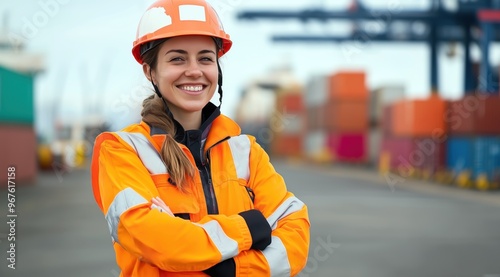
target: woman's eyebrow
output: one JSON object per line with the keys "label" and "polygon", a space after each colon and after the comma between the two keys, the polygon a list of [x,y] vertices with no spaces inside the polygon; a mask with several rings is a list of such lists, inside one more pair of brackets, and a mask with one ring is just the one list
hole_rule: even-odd
{"label": "woman's eyebrow", "polygon": [[202,50],[198,53],[201,54],[211,53],[215,55],[216,53],[214,51],[210,50]]}
{"label": "woman's eyebrow", "polygon": [[166,55],[173,52],[181,54],[187,54],[187,51],[180,49],[173,49],[168,51],[164,54]]}

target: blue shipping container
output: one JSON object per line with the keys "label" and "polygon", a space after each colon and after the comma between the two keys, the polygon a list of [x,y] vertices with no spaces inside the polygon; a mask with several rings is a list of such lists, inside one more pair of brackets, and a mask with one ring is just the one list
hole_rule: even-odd
{"label": "blue shipping container", "polygon": [[450,137],[447,144],[446,159],[446,165],[449,170],[456,176],[464,172],[468,171],[472,173],[474,162],[474,146],[473,148],[474,139],[467,137]]}
{"label": "blue shipping container", "polygon": [[474,171],[474,179],[482,178],[486,178],[489,182],[496,182],[500,181],[500,137],[479,137],[475,139],[474,148],[475,155],[473,173]]}
{"label": "blue shipping container", "polygon": [[464,172],[470,172],[472,181],[476,181],[481,178],[485,179],[489,182],[500,182],[500,137],[482,136],[476,137],[452,137],[448,140],[446,164],[448,169],[452,172],[455,177]]}

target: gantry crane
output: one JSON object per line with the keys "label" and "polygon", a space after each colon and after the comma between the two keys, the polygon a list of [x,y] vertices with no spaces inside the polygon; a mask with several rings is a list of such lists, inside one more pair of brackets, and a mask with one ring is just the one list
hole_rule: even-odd
{"label": "gantry crane", "polygon": [[[387,9],[383,10],[371,9],[358,0],[354,0],[348,10],[342,11],[330,11],[323,8],[311,8],[294,11],[247,10],[241,11],[236,15],[238,20],[298,20],[305,23],[310,21],[327,22],[335,20],[349,20],[353,22],[354,28],[350,35],[344,36],[309,35],[276,35],[272,37],[273,42],[291,42],[314,43],[353,41],[365,42],[369,41],[404,42],[414,42],[427,43],[430,48],[430,73],[431,89],[434,94],[438,92],[438,45],[442,42],[461,42],[465,49],[464,58],[464,89],[465,93],[471,93],[476,90],[487,93],[498,93],[498,76],[493,76],[493,71],[489,62],[489,46],[492,41],[500,41],[500,31],[494,28],[500,21],[500,0],[456,0],[456,10],[446,10],[441,0],[431,0],[430,9],[423,11],[401,10]],[[478,80],[473,77],[470,46],[474,41],[479,45],[482,54]],[[383,27],[376,31],[371,28],[365,28],[371,23]],[[422,28],[411,28],[416,25]]]}

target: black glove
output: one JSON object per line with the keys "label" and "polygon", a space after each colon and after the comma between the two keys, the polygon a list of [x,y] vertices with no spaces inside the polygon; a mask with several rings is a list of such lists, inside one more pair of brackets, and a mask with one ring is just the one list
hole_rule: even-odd
{"label": "black glove", "polygon": [[239,213],[245,220],[248,227],[250,231],[252,239],[252,244],[251,249],[261,250],[261,251],[265,249],[271,242],[271,234],[272,230],[267,220],[259,210],[254,209]]}
{"label": "black glove", "polygon": [[212,277],[235,277],[236,275],[236,267],[235,262],[233,258],[232,258],[221,262],[204,271],[202,271]]}

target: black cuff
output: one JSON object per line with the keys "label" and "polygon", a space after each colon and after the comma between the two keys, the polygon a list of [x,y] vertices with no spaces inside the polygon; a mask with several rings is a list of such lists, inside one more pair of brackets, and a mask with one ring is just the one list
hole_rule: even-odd
{"label": "black cuff", "polygon": [[252,239],[252,244],[251,249],[264,250],[271,242],[271,234],[272,230],[268,223],[266,219],[263,215],[259,210],[254,209],[239,213],[245,220],[248,227],[250,231]]}
{"label": "black cuff", "polygon": [[232,258],[221,262],[204,271],[202,271],[212,277],[235,277],[236,275],[236,267],[235,262],[233,258]]}

